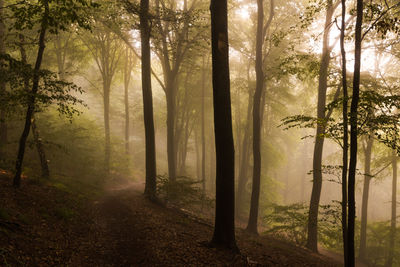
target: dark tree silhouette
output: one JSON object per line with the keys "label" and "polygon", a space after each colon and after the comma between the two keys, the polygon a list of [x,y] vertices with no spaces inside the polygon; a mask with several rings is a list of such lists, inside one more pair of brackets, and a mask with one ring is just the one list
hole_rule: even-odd
{"label": "dark tree silhouette", "polygon": [[141,42],[142,84],[143,103],[144,115],[146,157],[146,175],[145,194],[150,198],[154,198],[156,191],[156,162],[155,141],[155,137],[153,113],[152,91],[151,82],[151,70],[150,37],[149,12],[148,14],[149,6],[149,0],[140,0],[140,22]]}
{"label": "dark tree silhouette", "polygon": [[361,51],[362,35],[363,11],[363,0],[357,0],[357,13],[355,33],[355,61],[354,66],[353,89],[353,95],[351,103],[350,118],[351,129],[350,130],[350,156],[349,165],[348,188],[348,266],[355,266],[354,236],[355,218],[355,182],[357,159],[357,121],[360,84]]}
{"label": "dark tree silhouette", "polygon": [[211,0],[211,4],[210,8],[211,12],[212,50],[212,71],[213,93],[214,119],[215,144],[216,152],[216,198],[215,221],[214,232],[211,245],[224,247],[236,250],[234,219],[234,147],[232,125],[231,105],[230,94],[229,61],[227,11],[227,0]]}

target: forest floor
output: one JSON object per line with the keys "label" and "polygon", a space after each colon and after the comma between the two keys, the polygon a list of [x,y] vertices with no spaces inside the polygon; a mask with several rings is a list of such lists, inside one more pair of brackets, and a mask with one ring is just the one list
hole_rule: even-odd
{"label": "forest floor", "polygon": [[0,169],[0,266],[325,266],[341,266],[341,264],[326,257],[282,241],[276,240],[268,236],[254,237],[248,235],[242,230],[237,230],[237,242],[242,254],[236,255],[227,250],[212,248],[203,245],[211,238],[213,229],[211,223],[175,209],[167,208],[149,201],[142,196],[143,184],[131,182],[121,179],[112,181],[101,194],[93,188],[82,193],[74,191],[59,183],[40,183],[24,179],[21,188],[17,190],[11,187],[11,176]]}

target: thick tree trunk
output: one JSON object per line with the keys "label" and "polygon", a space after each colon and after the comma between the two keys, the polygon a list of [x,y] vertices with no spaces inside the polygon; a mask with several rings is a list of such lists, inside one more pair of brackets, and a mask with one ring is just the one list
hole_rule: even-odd
{"label": "thick tree trunk", "polygon": [[351,103],[350,118],[351,129],[350,132],[350,152],[348,184],[348,260],[348,266],[355,266],[354,234],[355,220],[355,183],[357,160],[357,146],[358,108],[360,84],[361,51],[362,35],[363,7],[363,0],[357,0],[357,15],[355,33],[355,61],[354,66],[353,89],[353,95]]}
{"label": "thick tree trunk", "polygon": [[[2,107],[0,107],[0,160],[4,159],[6,154],[5,152],[7,141],[7,131],[6,114],[6,110]],[[5,53],[5,23],[5,19],[3,16],[3,12],[4,0],[0,0],[0,55]],[[4,81],[0,81],[0,98],[5,94],[6,90],[6,84]]]}
{"label": "thick tree trunk", "polygon": [[346,25],[345,21],[346,15],[346,0],[341,0],[342,8],[342,19],[340,35],[340,42],[342,65],[342,77],[343,97],[343,101],[342,112],[344,129],[343,136],[343,145],[342,168],[342,204],[341,202],[342,210],[342,236],[343,242],[344,260],[345,266],[348,266],[348,259],[347,250],[348,246],[347,229],[347,182],[348,160],[348,94],[347,79],[346,54],[344,42],[345,40],[345,31]]}
{"label": "thick tree trunk", "polygon": [[319,72],[318,94],[317,113],[317,119],[323,123],[317,126],[313,158],[313,182],[312,189],[309,212],[308,221],[307,242],[306,247],[315,252],[317,252],[318,234],[318,216],[319,206],[322,184],[322,160],[324,140],[323,135],[325,131],[324,121],[325,119],[325,111],[327,87],[328,70],[330,61],[330,53],[331,49],[329,45],[329,37],[333,13],[336,7],[332,5],[332,0],[328,0],[328,4],[327,8],[323,39],[323,43],[320,67]]}
{"label": "thick tree trunk", "polygon": [[252,117],[253,115],[253,178],[250,211],[248,223],[246,230],[253,234],[258,234],[257,226],[259,206],[260,185],[261,169],[261,152],[260,148],[261,138],[260,139],[261,131],[261,126],[260,111],[262,91],[264,86],[263,57],[262,51],[264,38],[263,37],[264,17],[263,0],[257,0],[257,12],[258,16],[257,23],[256,46],[256,61],[255,65],[256,77],[256,89],[254,95]]}
{"label": "thick tree trunk", "polygon": [[49,7],[48,1],[44,0],[43,3],[45,9],[43,15],[39,37],[38,48],[38,53],[37,55],[33,73],[32,88],[31,93],[28,99],[28,104],[24,128],[19,141],[19,145],[16,163],[16,172],[14,177],[13,182],[14,187],[20,187],[22,168],[26,144],[26,141],[30,132],[32,117],[34,110],[36,95],[39,88],[39,81],[40,77],[39,72],[41,65],[45,48],[45,37],[48,25]]}
{"label": "thick tree trunk", "polygon": [[373,138],[371,134],[367,141],[367,145],[364,152],[365,156],[364,169],[364,181],[362,198],[361,219],[360,239],[359,256],[360,260],[366,260],[367,256],[367,246],[366,248],[367,240],[367,230],[368,208],[369,190],[371,178],[372,178],[371,173],[371,161],[373,142]]}
{"label": "thick tree trunk", "polygon": [[145,195],[152,199],[155,197],[156,191],[156,162],[155,141],[155,137],[153,113],[152,88],[151,87],[151,64],[150,41],[150,33],[149,16],[148,12],[149,8],[149,0],[140,0],[140,29],[141,35],[142,77],[142,86],[144,118],[146,157],[146,174]]}
{"label": "thick tree trunk", "polygon": [[388,258],[386,263],[386,267],[391,267],[393,264],[393,260],[395,252],[396,229],[397,211],[397,157],[396,152],[394,149],[392,152],[392,168],[393,172],[392,187],[392,194],[391,215],[391,224],[389,242],[389,253]]}
{"label": "thick tree trunk", "polygon": [[211,244],[237,250],[235,238],[234,215],[234,148],[231,107],[230,92],[229,63],[228,29],[227,16],[227,0],[211,0],[210,8],[211,12],[212,52],[212,68],[214,119],[214,124],[216,155],[216,198],[215,221],[214,232]]}

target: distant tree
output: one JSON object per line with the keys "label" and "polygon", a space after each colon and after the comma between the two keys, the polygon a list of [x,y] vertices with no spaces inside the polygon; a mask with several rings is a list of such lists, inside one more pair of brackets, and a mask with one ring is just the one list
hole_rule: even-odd
{"label": "distant tree", "polygon": [[110,96],[112,87],[112,83],[117,70],[120,59],[123,52],[121,48],[121,41],[118,36],[113,33],[108,27],[101,24],[97,24],[90,33],[89,33],[82,39],[89,50],[101,75],[102,81],[102,89],[101,93],[103,100],[103,112],[105,136],[105,161],[104,166],[106,174],[108,175],[110,171],[111,147],[110,116]]}
{"label": "distant tree", "polygon": [[125,58],[123,74],[124,84],[124,94],[125,116],[125,150],[126,154],[129,154],[129,148],[130,126],[129,105],[129,88],[132,72],[134,65],[134,59],[132,53],[132,52],[129,47],[125,47]]}
{"label": "distant tree", "polygon": [[230,92],[229,63],[228,35],[227,12],[227,0],[211,0],[210,10],[211,14],[212,61],[213,100],[214,112],[214,123],[216,158],[216,201],[214,234],[210,245],[220,246],[232,249],[237,250],[235,238],[234,213],[234,150],[231,109]]}

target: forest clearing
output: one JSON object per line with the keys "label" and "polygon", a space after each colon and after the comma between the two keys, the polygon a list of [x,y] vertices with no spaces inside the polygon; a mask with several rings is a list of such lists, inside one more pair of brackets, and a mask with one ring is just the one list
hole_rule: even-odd
{"label": "forest clearing", "polygon": [[0,0],[0,265],[9,266],[382,266],[400,266],[400,238],[398,222],[398,166],[400,147],[400,0],[394,0],[102,0]]}

